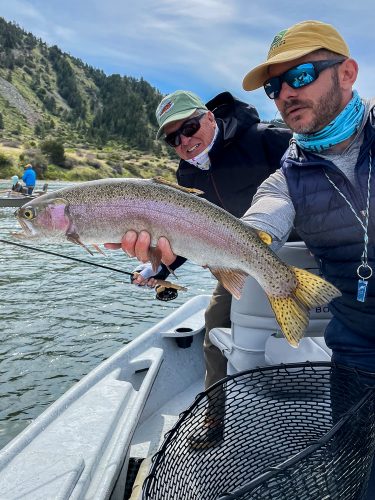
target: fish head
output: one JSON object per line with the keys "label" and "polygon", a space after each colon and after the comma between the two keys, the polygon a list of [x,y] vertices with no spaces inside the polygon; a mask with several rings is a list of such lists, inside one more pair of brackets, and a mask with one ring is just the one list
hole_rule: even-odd
{"label": "fish head", "polygon": [[15,215],[23,231],[12,233],[16,237],[23,239],[44,239],[65,240],[67,232],[71,224],[71,220],[69,214],[69,205],[68,201],[62,198],[51,199],[47,196],[41,196],[16,210]]}

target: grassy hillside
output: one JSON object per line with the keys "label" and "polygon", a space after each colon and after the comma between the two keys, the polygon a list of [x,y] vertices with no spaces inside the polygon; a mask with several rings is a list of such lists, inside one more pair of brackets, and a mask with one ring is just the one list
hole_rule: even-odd
{"label": "grassy hillside", "polygon": [[155,156],[154,154],[142,152],[134,149],[126,149],[115,143],[110,143],[100,149],[83,144],[65,149],[65,166],[54,165],[46,159],[32,141],[21,142],[12,140],[3,140],[0,144],[0,178],[9,180],[12,175],[22,176],[24,164],[31,161],[39,166],[44,157],[46,167],[42,170],[37,168],[38,174],[38,180],[54,180],[81,181],[112,177],[131,177],[148,178],[156,176],[161,176],[174,181],[177,162],[164,155]]}
{"label": "grassy hillside", "polygon": [[[51,47],[19,27],[0,18],[0,178],[8,178],[12,175],[22,173],[25,164],[31,161],[36,168],[40,179],[81,180],[123,176],[148,177],[159,175],[173,179],[177,161],[176,155],[154,139],[157,128],[154,112],[162,94],[145,81],[118,75],[108,75],[63,52],[56,46]],[[48,150],[48,145],[54,144],[61,150],[59,156]]]}

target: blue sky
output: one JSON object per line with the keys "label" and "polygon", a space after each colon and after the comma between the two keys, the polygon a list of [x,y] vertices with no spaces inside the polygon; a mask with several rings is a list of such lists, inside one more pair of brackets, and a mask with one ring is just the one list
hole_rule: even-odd
{"label": "blue sky", "polygon": [[373,0],[312,0],[305,2],[292,0],[161,0],[0,0],[0,13],[6,20],[15,22],[49,44],[56,44],[64,51],[109,74],[117,73],[144,79],[165,94],[178,89],[188,89],[197,93],[206,101],[222,90],[228,90],[238,97],[255,105],[263,119],[273,119],[276,114],[274,105],[264,94],[263,90],[248,92],[242,91],[242,79],[249,69],[263,61],[274,35],[282,29],[302,20],[315,19],[331,23],[340,31],[349,45],[352,55],[361,67],[356,87],[362,97],[373,97],[375,85],[375,31],[373,21]]}

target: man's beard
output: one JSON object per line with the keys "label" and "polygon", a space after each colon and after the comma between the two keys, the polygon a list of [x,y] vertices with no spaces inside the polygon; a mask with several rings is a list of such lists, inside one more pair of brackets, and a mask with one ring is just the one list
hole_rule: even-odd
{"label": "man's beard", "polygon": [[[307,100],[291,99],[285,103],[284,108],[280,113],[286,123],[294,132],[302,134],[310,134],[315,133],[321,130],[337,116],[341,110],[342,104],[342,92],[339,86],[339,82],[337,73],[335,70],[332,76],[331,85],[325,94],[321,97],[319,102],[314,105],[313,101]],[[311,122],[305,125],[300,125],[294,124],[294,120],[289,120],[286,112],[287,112],[289,108],[296,105],[309,108],[313,110],[313,116]]]}

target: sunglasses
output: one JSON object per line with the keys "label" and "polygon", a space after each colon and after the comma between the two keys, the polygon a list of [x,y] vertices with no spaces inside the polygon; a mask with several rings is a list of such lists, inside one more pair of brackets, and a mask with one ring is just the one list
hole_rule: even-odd
{"label": "sunglasses", "polygon": [[342,63],[345,59],[335,59],[331,60],[326,60],[309,62],[303,63],[290,69],[282,74],[271,78],[264,83],[264,89],[267,95],[271,99],[277,99],[279,96],[283,82],[285,82],[294,89],[297,89],[308,85],[314,82],[319,76],[322,71],[335,65]]}
{"label": "sunglasses", "polygon": [[181,143],[181,135],[188,137],[192,137],[199,130],[201,126],[200,121],[205,114],[205,113],[187,120],[175,131],[165,136],[164,140],[169,146],[174,147],[178,147]]}

